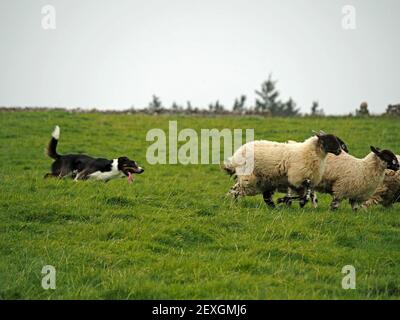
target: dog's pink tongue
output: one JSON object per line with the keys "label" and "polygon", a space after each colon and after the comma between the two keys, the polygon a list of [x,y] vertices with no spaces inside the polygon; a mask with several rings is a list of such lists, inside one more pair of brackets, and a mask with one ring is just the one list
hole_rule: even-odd
{"label": "dog's pink tongue", "polygon": [[132,174],[130,173],[132,172],[128,172],[128,183],[133,183],[133,179],[134,179]]}

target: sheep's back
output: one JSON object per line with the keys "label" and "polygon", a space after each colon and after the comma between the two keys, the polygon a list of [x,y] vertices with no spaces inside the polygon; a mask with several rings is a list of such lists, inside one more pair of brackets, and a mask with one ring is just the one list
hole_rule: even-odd
{"label": "sheep's back", "polygon": [[[286,162],[285,158],[286,158],[287,149],[285,149],[285,144],[267,141],[261,140],[263,141],[255,141],[245,144],[236,151],[230,161],[232,166],[236,168],[236,174],[239,182],[243,188],[247,190],[246,193],[254,194],[255,190],[259,190],[260,191],[280,186],[287,186]],[[247,168],[252,168],[251,172],[247,171],[242,174],[245,162]],[[246,158],[246,156],[253,155],[255,156],[252,158]],[[242,170],[237,170],[240,166]],[[248,162],[253,159],[252,163]]]}
{"label": "sheep's back", "polygon": [[286,170],[287,170],[286,166],[288,150],[285,144],[275,142],[263,141],[254,141],[254,174],[261,177],[274,177],[285,174]]}

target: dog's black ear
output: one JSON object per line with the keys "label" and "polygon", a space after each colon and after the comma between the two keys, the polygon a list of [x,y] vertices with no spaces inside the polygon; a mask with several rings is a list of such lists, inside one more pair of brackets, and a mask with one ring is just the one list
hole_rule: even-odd
{"label": "dog's black ear", "polygon": [[381,154],[381,150],[378,148],[373,147],[375,146],[370,146],[372,152],[376,154],[376,155],[380,155]]}

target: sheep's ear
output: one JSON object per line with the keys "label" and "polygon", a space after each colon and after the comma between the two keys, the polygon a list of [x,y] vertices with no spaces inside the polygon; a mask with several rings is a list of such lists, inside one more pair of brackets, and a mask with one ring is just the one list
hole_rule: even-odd
{"label": "sheep's ear", "polygon": [[323,136],[326,134],[322,131],[320,131],[318,132],[314,130],[311,131],[315,134],[313,135],[317,136],[319,139],[322,135]]}
{"label": "sheep's ear", "polygon": [[348,148],[346,144],[343,140],[336,136],[336,137],[340,144],[343,151],[345,151],[346,153],[350,153],[349,152]]}
{"label": "sheep's ear", "polygon": [[380,154],[380,149],[378,148],[373,147],[375,146],[370,146],[372,152],[378,155]]}

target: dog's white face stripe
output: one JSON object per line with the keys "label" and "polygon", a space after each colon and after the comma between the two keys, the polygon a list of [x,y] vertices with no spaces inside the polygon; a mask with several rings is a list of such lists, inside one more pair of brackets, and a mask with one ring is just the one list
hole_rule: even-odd
{"label": "dog's white face stripe", "polygon": [[124,177],[125,175],[119,170],[118,169],[118,159],[113,159],[112,168],[112,170],[110,171],[105,172],[97,171],[89,175],[89,179],[100,180],[105,181],[117,178]]}

